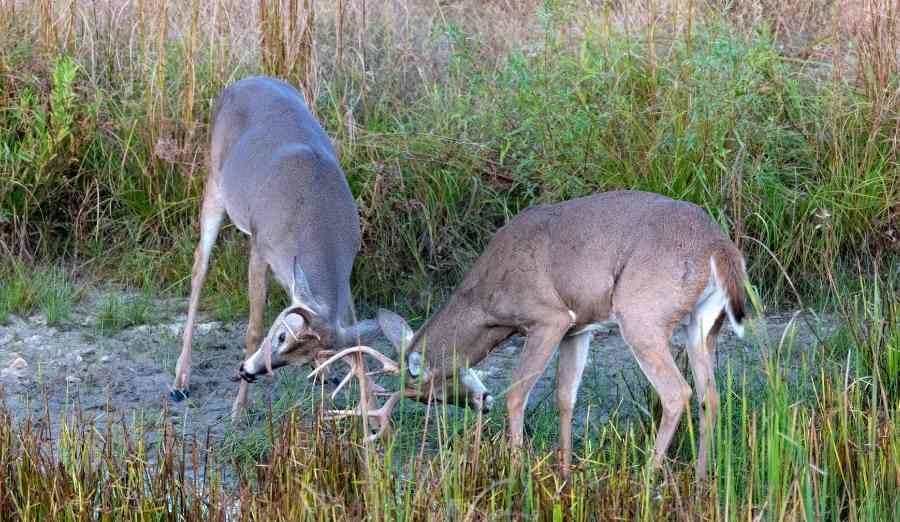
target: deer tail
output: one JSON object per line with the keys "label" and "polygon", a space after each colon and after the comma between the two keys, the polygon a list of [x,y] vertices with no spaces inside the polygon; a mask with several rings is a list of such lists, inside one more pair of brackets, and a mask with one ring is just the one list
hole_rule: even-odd
{"label": "deer tail", "polygon": [[733,330],[739,337],[743,337],[744,331],[744,320],[746,316],[746,295],[744,286],[747,278],[744,259],[739,251],[731,242],[717,249],[711,254],[710,261],[712,271],[716,284],[726,295],[725,311]]}

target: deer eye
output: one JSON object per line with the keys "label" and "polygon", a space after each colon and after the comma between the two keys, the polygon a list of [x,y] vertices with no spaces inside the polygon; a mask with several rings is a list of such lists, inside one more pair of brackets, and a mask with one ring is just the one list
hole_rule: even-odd
{"label": "deer eye", "polygon": [[281,332],[278,336],[277,340],[279,345],[283,343],[284,342],[286,337],[284,332]]}

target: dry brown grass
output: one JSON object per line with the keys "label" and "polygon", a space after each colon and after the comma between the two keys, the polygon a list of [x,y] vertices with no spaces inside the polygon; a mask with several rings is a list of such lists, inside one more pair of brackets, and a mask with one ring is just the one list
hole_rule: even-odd
{"label": "dry brown grass", "polygon": [[[230,65],[230,70],[216,70],[216,79],[227,83],[238,69],[260,63],[266,72],[296,78],[315,93],[318,77],[329,77],[343,66],[371,75],[374,68],[390,66],[399,76],[435,80],[445,68],[452,42],[441,41],[439,28],[458,27],[468,40],[476,41],[478,57],[490,63],[502,60],[512,48],[539,49],[545,37],[548,4],[557,18],[565,20],[564,33],[575,41],[584,35],[586,25],[601,26],[664,41],[675,36],[688,37],[697,18],[721,14],[738,27],[753,30],[767,25],[787,56],[816,63],[833,64],[838,77],[857,79],[876,89],[883,86],[896,73],[900,55],[897,2],[890,0],[740,0],[729,3],[725,11],[720,3],[707,0],[647,0],[636,2],[575,0],[548,2],[536,0],[463,0],[436,2],[429,0],[386,0],[382,2],[359,0],[265,0],[242,2],[235,0],[37,0],[34,4],[21,0],[3,0],[0,5],[5,20],[27,21],[28,27],[18,27],[13,31],[37,39],[50,53],[63,48],[77,53],[96,70],[106,51],[114,52],[117,64],[146,73],[147,58],[160,57],[160,44],[181,46],[192,64],[198,61]],[[378,58],[389,57],[389,63]]]}

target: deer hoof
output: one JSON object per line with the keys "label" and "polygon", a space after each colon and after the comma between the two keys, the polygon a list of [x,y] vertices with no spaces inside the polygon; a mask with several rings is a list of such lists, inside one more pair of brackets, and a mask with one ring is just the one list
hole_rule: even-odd
{"label": "deer hoof", "polygon": [[190,390],[187,388],[183,389],[173,388],[169,393],[169,397],[171,401],[176,402],[180,402],[186,399],[190,396]]}

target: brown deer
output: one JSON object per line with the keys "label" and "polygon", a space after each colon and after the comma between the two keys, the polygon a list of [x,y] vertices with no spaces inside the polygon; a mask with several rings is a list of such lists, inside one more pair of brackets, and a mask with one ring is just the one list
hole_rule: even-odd
{"label": "brown deer", "polygon": [[[697,476],[705,477],[708,448],[718,405],[712,357],[718,332],[726,316],[737,334],[743,335],[745,266],[741,253],[699,206],[655,194],[629,191],[616,191],[528,209],[499,230],[446,304],[415,335],[403,319],[387,310],[378,313],[382,331],[398,347],[410,377],[402,390],[388,395],[372,383],[366,390],[370,396],[389,395],[386,405],[366,413],[385,424],[400,397],[463,404],[484,411],[493,401],[471,368],[502,340],[517,332],[527,336],[506,400],[511,445],[519,447],[523,445],[523,419],[528,395],[558,346],[557,399],[560,416],[560,447],[562,472],[567,475],[571,461],[571,424],[577,392],[587,360],[592,331],[608,320],[615,323],[662,402],[662,416],[655,442],[652,467],[660,466],[692,391],[681,374],[669,349],[670,335],[679,321],[688,316],[688,352],[702,414]],[[370,354],[382,362],[382,371],[399,373],[401,367],[369,347],[355,347],[340,352],[319,366],[313,373],[354,352]],[[362,414],[357,410],[332,412],[337,415]]]}
{"label": "brown deer", "polygon": [[[212,120],[210,163],[200,214],[200,241],[195,251],[190,301],[171,397],[176,402],[189,396],[192,335],[201,290],[206,275],[210,254],[226,213],[237,228],[249,236],[249,323],[245,339],[246,359],[238,372],[242,380],[231,414],[236,417],[246,400],[248,382],[278,366],[307,364],[329,350],[351,346],[378,333],[378,324],[372,320],[354,323],[349,278],[360,244],[360,226],[357,207],[329,137],[308,109],[301,94],[289,84],[266,76],[240,80],[226,88],[218,99]],[[269,268],[289,294],[291,304],[280,313],[263,338],[263,325]]]}

